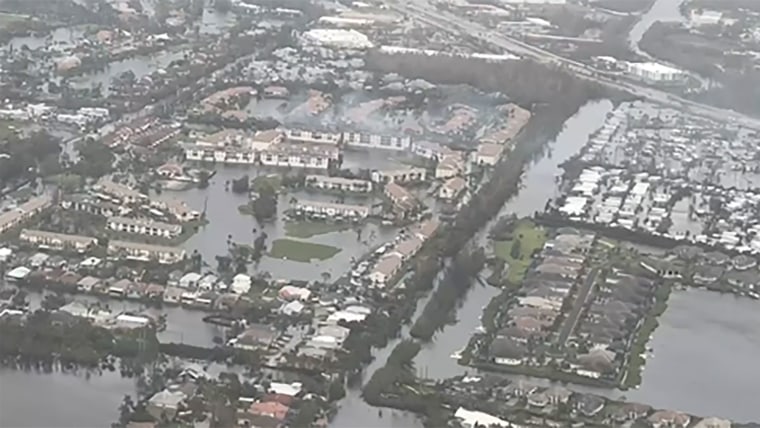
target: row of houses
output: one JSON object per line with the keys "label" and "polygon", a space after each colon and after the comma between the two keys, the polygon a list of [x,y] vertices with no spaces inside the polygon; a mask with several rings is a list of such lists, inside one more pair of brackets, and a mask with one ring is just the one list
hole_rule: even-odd
{"label": "row of houses", "polygon": [[368,275],[368,277],[374,287],[383,288],[387,286],[391,281],[401,270],[404,264],[417,254],[422,247],[436,232],[440,225],[440,221],[433,219],[429,219],[413,227],[409,234],[399,241],[377,261],[376,265]]}

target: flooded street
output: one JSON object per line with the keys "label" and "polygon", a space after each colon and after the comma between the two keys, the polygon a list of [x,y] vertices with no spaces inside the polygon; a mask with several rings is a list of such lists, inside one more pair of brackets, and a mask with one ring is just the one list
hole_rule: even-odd
{"label": "flooded street", "polygon": [[[527,167],[520,193],[506,203],[499,216],[514,213],[521,216],[542,210],[545,204],[556,192],[555,176],[561,172],[559,165],[567,160],[580,150],[593,132],[603,125],[606,116],[612,109],[612,103],[606,100],[589,102],[565,123],[565,127],[553,141],[549,142],[545,156]],[[457,324],[447,326],[437,334],[432,342],[425,344],[415,360],[418,376],[431,379],[443,379],[474,371],[459,365],[456,359],[450,358],[451,354],[464,348],[475,329],[481,325],[480,318],[484,306],[501,291],[497,288],[475,283],[457,311]],[[341,428],[361,426],[374,427],[408,427],[422,425],[417,419],[406,413],[384,409],[385,418],[379,418],[378,409],[367,405],[360,397],[360,391],[351,391],[341,403],[340,411],[331,426]],[[382,366],[398,340],[389,343],[387,347],[375,351],[375,360],[365,372],[365,380],[378,368]],[[474,236],[472,240],[486,246],[488,232],[495,219]],[[429,297],[420,301],[413,319],[417,318],[427,303]],[[402,336],[407,338],[408,330],[405,326]],[[402,424],[406,421],[416,425]]]}
{"label": "flooded street", "polygon": [[109,427],[118,420],[119,412],[118,408],[125,394],[135,396],[135,379],[123,378],[118,372],[105,372],[101,375],[94,374],[88,379],[82,374],[78,375],[59,373],[42,373],[0,369],[0,426],[19,428],[57,427],[64,428],[95,427]]}
{"label": "flooded street", "polygon": [[[190,207],[205,212],[209,222],[187,241],[183,245],[189,252],[198,251],[209,266],[216,267],[216,256],[228,254],[227,238],[231,236],[233,242],[252,245],[256,237],[263,232],[267,234],[267,248],[275,240],[287,237],[284,218],[293,197],[297,200],[316,200],[326,202],[335,201],[336,196],[300,191],[281,195],[278,201],[278,214],[276,220],[259,224],[253,216],[240,213],[238,207],[247,203],[250,197],[246,194],[236,194],[224,188],[228,181],[238,179],[247,174],[252,179],[257,176],[256,168],[234,167],[217,167],[217,173],[212,179],[208,189],[195,189],[179,192],[164,191],[161,198],[175,198],[185,201]],[[269,272],[273,279],[300,280],[311,281],[320,278],[321,273],[328,272],[335,279],[350,269],[352,258],[357,258],[379,244],[389,241],[396,236],[396,228],[384,227],[374,223],[368,223],[361,226],[361,240],[354,228],[322,234],[302,240],[338,248],[342,250],[329,259],[307,263],[285,260],[264,255],[260,261],[252,267],[252,272]],[[376,198],[346,197],[344,202],[350,204],[370,205],[380,200]]]}
{"label": "flooded street", "polygon": [[647,359],[641,386],[636,390],[624,393],[629,400],[705,416],[712,415],[731,419],[738,422],[760,422],[760,409],[757,405],[757,399],[760,395],[760,371],[757,367],[757,357],[760,353],[760,308],[757,301],[703,290],[673,291],[668,303],[668,308],[662,317],[649,345],[654,350],[654,356]]}

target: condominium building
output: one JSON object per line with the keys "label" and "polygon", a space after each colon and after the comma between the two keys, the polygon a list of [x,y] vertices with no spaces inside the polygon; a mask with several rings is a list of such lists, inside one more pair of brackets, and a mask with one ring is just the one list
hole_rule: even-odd
{"label": "condominium building", "polygon": [[18,238],[23,242],[35,245],[40,248],[55,250],[59,250],[70,249],[79,252],[84,252],[96,245],[97,239],[92,237],[57,233],[39,230],[23,229]]}
{"label": "condominium building", "polygon": [[336,145],[340,143],[341,139],[341,134],[337,133],[314,131],[309,131],[298,129],[286,129],[284,132],[286,141],[294,143],[321,144],[327,144]]}
{"label": "condominium building", "polygon": [[30,200],[7,212],[0,213],[0,233],[3,233],[19,225],[23,222],[30,219],[43,211],[52,205],[52,198],[48,195],[43,195],[30,199]]}
{"label": "condominium building", "polygon": [[372,181],[378,183],[383,183],[396,182],[400,183],[417,182],[421,182],[427,180],[427,170],[423,168],[414,167],[405,168],[392,170],[376,170],[372,171],[371,176]]}
{"label": "condominium building", "polygon": [[268,166],[319,169],[328,169],[331,161],[337,161],[340,156],[340,150],[335,146],[322,144],[318,145],[307,145],[301,144],[283,143],[271,147],[260,155],[261,164]]}
{"label": "condominium building", "polygon": [[351,179],[340,177],[334,177],[322,175],[308,175],[305,181],[306,185],[310,187],[326,190],[335,190],[347,192],[366,193],[372,191],[372,182],[367,180],[355,179]]}
{"label": "condominium building", "polygon": [[345,132],[343,135],[343,142],[346,146],[351,147],[388,150],[405,151],[410,150],[412,145],[410,137],[396,137],[384,135],[350,132]]}
{"label": "condominium building", "polygon": [[369,215],[370,209],[366,206],[334,203],[315,201],[298,201],[294,208],[299,213],[311,216],[329,218],[341,217],[358,219],[365,218]]}
{"label": "condominium building", "polygon": [[117,216],[108,218],[107,223],[108,228],[114,231],[157,237],[161,237],[169,239],[179,236],[182,232],[182,226],[176,224],[172,224],[146,219],[138,219]]}
{"label": "condominium building", "polygon": [[95,188],[101,196],[111,200],[120,202],[124,204],[131,204],[148,200],[148,196],[128,186],[116,183],[107,178],[100,179],[95,187]]}
{"label": "condominium building", "polygon": [[143,261],[155,260],[163,264],[172,264],[183,260],[186,254],[185,250],[179,247],[144,244],[117,240],[111,240],[108,245],[107,251],[109,255],[114,258],[124,257],[128,259]]}

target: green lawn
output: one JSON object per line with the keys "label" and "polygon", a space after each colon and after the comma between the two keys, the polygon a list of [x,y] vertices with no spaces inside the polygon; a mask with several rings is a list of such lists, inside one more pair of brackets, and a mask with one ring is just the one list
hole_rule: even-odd
{"label": "green lawn", "polygon": [[[512,284],[519,284],[525,276],[527,269],[531,263],[532,259],[531,257],[535,250],[542,248],[547,238],[546,231],[529,220],[521,220],[517,224],[513,233],[513,239],[504,241],[497,241],[493,244],[495,256],[506,261],[509,266],[508,268],[507,281]],[[520,240],[520,253],[517,258],[513,258],[511,252],[515,238]]]}
{"label": "green lawn", "polygon": [[341,251],[340,248],[319,244],[289,239],[278,239],[273,241],[270,253],[271,257],[308,263],[313,260],[325,260],[331,258]]}
{"label": "green lawn", "polygon": [[0,27],[4,27],[10,24],[15,22],[26,21],[30,17],[27,15],[16,14],[10,13],[6,13],[0,12]]}
{"label": "green lawn", "polygon": [[352,226],[349,224],[343,223],[341,224],[322,222],[298,221],[300,222],[287,222],[285,226],[286,235],[289,236],[299,238],[310,238],[318,235],[335,232],[346,230],[349,230]]}

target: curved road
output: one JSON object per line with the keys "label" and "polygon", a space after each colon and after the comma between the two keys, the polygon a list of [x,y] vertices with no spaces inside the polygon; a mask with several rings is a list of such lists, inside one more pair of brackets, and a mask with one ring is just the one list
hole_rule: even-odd
{"label": "curved road", "polygon": [[718,108],[686,99],[662,90],[634,83],[614,80],[606,73],[574,60],[560,56],[548,51],[525,43],[486,28],[479,24],[436,9],[423,0],[413,0],[409,2],[390,3],[390,7],[406,15],[445,31],[465,37],[473,37],[506,51],[547,64],[562,66],[582,78],[616,89],[628,92],[636,96],[679,109],[687,109],[692,113],[720,121],[728,121],[750,128],[760,130],[760,120],[731,110]]}

